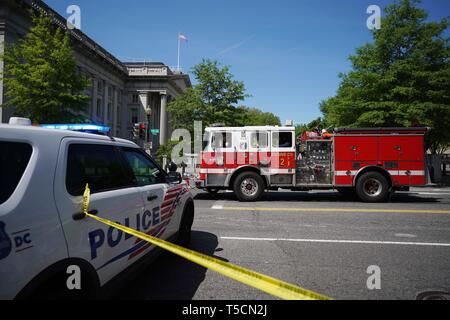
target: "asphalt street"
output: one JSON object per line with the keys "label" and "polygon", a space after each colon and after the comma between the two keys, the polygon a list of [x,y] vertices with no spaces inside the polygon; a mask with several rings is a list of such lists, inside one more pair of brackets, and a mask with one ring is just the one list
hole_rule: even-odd
{"label": "asphalt street", "polygon": [[[450,292],[450,188],[417,188],[407,192],[397,193],[388,204],[364,204],[331,191],[297,192],[268,192],[262,201],[254,203],[239,203],[232,192],[225,192],[214,196],[196,191],[196,215],[193,231],[192,249],[283,280],[336,299],[416,299],[420,294],[430,292]],[[123,288],[117,297],[123,299],[150,299],[154,300],[177,299],[210,300],[273,299],[273,297],[169,254],[164,254]],[[381,271],[381,290],[368,290],[368,266],[378,266]]]}

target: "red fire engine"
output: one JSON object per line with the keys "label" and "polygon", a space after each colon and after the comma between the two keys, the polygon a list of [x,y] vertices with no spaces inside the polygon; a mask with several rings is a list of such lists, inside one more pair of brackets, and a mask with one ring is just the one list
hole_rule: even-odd
{"label": "red fire engine", "polygon": [[363,202],[386,202],[394,191],[427,184],[425,158],[424,136],[430,128],[383,128],[361,129],[336,129],[333,134],[322,132],[308,132],[296,140],[294,127],[268,127],[249,127],[233,128],[219,127],[207,128],[205,135],[206,146],[201,156],[200,176],[196,183],[198,187],[213,193],[223,190],[233,190],[240,201],[254,201],[259,200],[265,190],[285,189],[303,191],[318,189],[335,189],[343,193],[356,193]]}

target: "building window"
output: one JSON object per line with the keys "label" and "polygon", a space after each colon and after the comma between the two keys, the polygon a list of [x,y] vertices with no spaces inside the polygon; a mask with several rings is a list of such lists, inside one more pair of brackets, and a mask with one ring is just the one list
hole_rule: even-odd
{"label": "building window", "polygon": [[132,103],[134,104],[138,104],[139,102],[139,95],[137,94],[133,94],[132,97]]}
{"label": "building window", "polygon": [[131,123],[135,124],[138,123],[138,110],[136,109],[132,109],[131,112]]}

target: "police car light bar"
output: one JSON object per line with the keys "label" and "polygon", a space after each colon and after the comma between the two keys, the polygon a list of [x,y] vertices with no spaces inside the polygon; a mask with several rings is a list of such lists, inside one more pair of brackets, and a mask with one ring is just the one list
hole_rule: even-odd
{"label": "police car light bar", "polygon": [[42,128],[51,129],[65,130],[74,131],[91,131],[104,132],[106,133],[110,131],[110,127],[106,126],[91,124],[52,124],[50,125],[41,125]]}

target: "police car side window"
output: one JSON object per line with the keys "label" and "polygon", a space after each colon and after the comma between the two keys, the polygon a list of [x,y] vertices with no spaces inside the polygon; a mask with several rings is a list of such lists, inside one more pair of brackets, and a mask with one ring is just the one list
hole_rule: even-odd
{"label": "police car side window", "polygon": [[69,148],[66,176],[66,187],[69,193],[74,196],[79,196],[83,194],[86,184],[88,183],[92,193],[97,193],[107,191],[120,189],[135,186],[131,176],[127,173],[118,151],[113,146],[103,145],[79,144],[71,144]]}
{"label": "police car side window", "polygon": [[124,149],[123,153],[127,162],[131,168],[132,171],[136,179],[138,186],[144,186],[165,183],[166,181],[165,173],[152,161],[145,155],[141,152],[136,150],[128,149]]}
{"label": "police car side window", "polygon": [[0,142],[0,204],[2,204],[8,200],[12,195],[17,187],[30,160],[32,152],[32,148],[29,144],[10,142]]}

